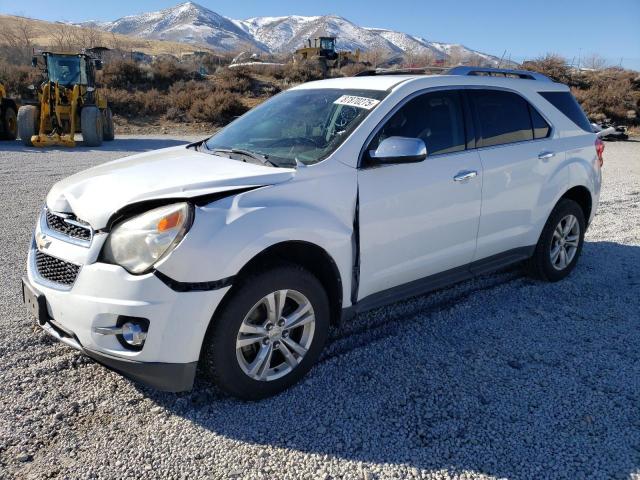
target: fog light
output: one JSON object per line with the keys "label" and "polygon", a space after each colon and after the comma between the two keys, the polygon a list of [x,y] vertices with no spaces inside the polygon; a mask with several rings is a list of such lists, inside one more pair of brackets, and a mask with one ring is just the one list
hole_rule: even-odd
{"label": "fog light", "polygon": [[147,333],[140,324],[132,322],[127,322],[122,325],[122,332],[121,334],[124,341],[129,345],[139,347],[143,345],[146,339]]}

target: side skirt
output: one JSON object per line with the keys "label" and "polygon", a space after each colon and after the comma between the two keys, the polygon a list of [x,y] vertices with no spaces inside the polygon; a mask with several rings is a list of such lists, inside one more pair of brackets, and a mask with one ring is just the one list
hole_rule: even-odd
{"label": "side skirt", "polygon": [[343,322],[358,314],[400,301],[408,298],[425,294],[477,276],[486,274],[525,260],[532,256],[535,250],[535,246],[521,247],[473,262],[467,265],[455,268],[369,295],[351,306],[343,309],[342,316]]}

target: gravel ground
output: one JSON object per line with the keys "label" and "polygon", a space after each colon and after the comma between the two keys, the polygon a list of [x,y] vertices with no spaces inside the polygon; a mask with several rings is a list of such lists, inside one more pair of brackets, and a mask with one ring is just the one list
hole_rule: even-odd
{"label": "gravel ground", "polygon": [[177,140],[146,137],[119,139],[99,150],[86,149],[42,151],[0,143],[0,314],[0,478],[310,478],[314,479],[461,478],[640,478],[640,142],[608,143],[605,154],[605,184],[598,214],[590,230],[579,266],[567,280],[551,285],[529,280],[517,268],[469,281],[442,291],[372,312],[337,331],[321,361],[300,385],[274,398],[252,404],[228,398],[202,382],[187,394],[163,394],[137,386],[51,339],[32,325],[21,303],[19,282],[35,217],[48,189],[56,180],[87,167],[133,152],[177,144]]}

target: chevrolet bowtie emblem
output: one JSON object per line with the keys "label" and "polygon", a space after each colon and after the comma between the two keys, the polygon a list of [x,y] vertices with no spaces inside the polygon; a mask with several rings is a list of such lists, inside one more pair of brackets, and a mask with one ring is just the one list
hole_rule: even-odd
{"label": "chevrolet bowtie emblem", "polygon": [[47,249],[51,244],[51,240],[44,234],[42,233],[38,233],[35,238],[36,244],[39,250]]}

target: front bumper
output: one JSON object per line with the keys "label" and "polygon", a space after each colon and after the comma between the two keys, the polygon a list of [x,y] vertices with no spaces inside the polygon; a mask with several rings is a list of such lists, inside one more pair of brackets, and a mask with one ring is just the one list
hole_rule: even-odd
{"label": "front bumper", "polygon": [[[42,328],[62,342],[79,350],[102,364],[135,380],[161,390],[179,391],[191,388],[204,337],[216,308],[231,286],[226,284],[207,290],[180,291],[172,288],[154,274],[132,275],[120,266],[98,262],[97,258],[104,241],[104,234],[96,234],[89,244],[82,245],[54,237],[41,224],[36,227],[36,236],[42,231],[47,235],[47,242],[39,246],[34,241],[28,256],[27,275],[23,281],[45,299],[41,308],[45,313]],[[36,250],[81,266],[72,285],[56,284],[40,276],[35,260]],[[114,335],[107,335],[99,332],[116,326],[120,317],[134,317],[148,320],[149,326],[144,346],[138,350],[129,349]]]}
{"label": "front bumper", "polygon": [[[123,375],[135,381],[162,391],[173,392],[186,391],[192,389],[197,367],[197,361],[182,363],[157,362],[139,361],[129,358],[124,358],[87,347],[83,345],[76,334],[49,316],[48,305],[37,316],[39,326],[50,335],[65,344],[83,353],[106,367]],[[37,295],[43,295],[41,291],[31,283],[27,277],[23,277],[23,291],[27,289]],[[44,295],[41,299],[48,304]]]}

